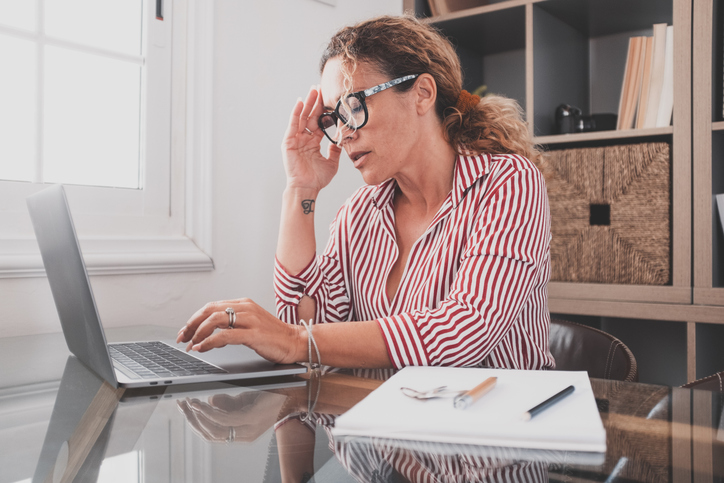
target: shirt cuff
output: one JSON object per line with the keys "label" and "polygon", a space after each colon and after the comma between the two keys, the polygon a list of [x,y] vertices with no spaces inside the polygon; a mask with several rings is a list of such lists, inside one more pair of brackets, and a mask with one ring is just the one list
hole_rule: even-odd
{"label": "shirt cuff", "polygon": [[276,294],[279,300],[287,305],[298,305],[303,295],[313,296],[321,285],[322,277],[321,270],[319,269],[316,257],[314,257],[306,267],[296,275],[290,275],[275,256],[275,268],[274,285]]}
{"label": "shirt cuff", "polygon": [[382,331],[390,359],[395,368],[400,369],[406,366],[424,366],[429,365],[429,359],[413,317],[409,314],[400,314],[394,316],[383,318],[377,320]]}

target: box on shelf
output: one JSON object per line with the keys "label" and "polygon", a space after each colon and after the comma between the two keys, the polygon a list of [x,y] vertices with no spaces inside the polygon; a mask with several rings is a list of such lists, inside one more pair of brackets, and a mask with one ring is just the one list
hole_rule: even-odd
{"label": "box on shelf", "polygon": [[623,284],[664,285],[671,283],[671,220],[670,148],[668,143],[642,143],[600,147],[552,150],[545,154],[552,172],[548,180],[548,191],[551,210],[551,243],[552,281]]}

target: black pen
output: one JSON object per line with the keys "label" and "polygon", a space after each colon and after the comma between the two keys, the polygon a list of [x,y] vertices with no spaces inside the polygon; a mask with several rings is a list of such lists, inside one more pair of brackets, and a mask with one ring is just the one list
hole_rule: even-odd
{"label": "black pen", "polygon": [[574,392],[575,388],[572,384],[556,394],[552,396],[544,401],[523,414],[522,420],[527,421],[539,413],[561,400],[573,392]]}

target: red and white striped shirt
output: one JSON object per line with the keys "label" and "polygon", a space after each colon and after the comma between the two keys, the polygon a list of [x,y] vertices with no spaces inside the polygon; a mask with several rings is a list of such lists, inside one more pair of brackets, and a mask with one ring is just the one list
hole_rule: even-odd
{"label": "red and white striped shirt", "polygon": [[397,182],[391,179],[379,185],[362,187],[342,206],[330,228],[330,239],[324,252],[297,275],[290,275],[277,260],[275,267],[275,287],[278,317],[288,323],[298,323],[297,307],[304,293],[316,301],[315,323],[378,320],[393,365],[398,368],[410,365],[481,366],[521,369],[554,368],[554,361],[548,349],[549,321],[547,291],[550,269],[550,217],[545,180],[535,165],[521,155],[459,156],[456,163],[452,189],[427,230],[413,245],[395,297],[389,301],[386,290],[387,276],[399,255],[395,237],[393,199]]}

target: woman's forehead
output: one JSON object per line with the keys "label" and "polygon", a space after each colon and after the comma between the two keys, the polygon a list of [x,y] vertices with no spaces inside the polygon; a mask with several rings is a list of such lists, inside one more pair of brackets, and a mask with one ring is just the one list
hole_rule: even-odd
{"label": "woman's forehead", "polygon": [[[340,57],[335,57],[326,62],[322,73],[321,82],[321,89],[325,107],[333,108],[336,103],[346,91],[345,82],[345,78],[342,60]],[[352,76],[352,83],[350,93],[368,88],[378,84],[384,81],[383,76],[367,62],[358,63]]]}

